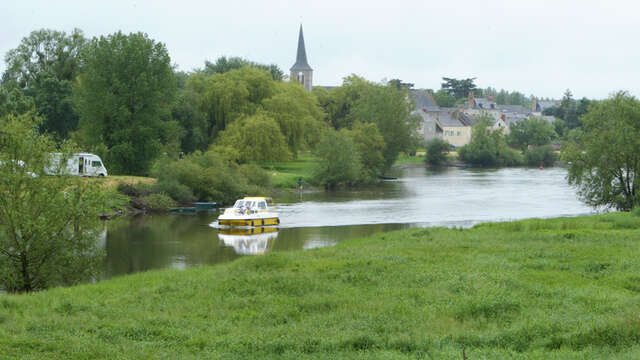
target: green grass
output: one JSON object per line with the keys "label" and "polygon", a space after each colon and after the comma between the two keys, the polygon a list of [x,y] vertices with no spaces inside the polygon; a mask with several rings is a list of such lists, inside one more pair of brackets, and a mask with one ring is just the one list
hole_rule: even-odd
{"label": "green grass", "polygon": [[399,166],[416,165],[423,165],[425,161],[425,157],[423,153],[423,155],[417,155],[411,156],[405,153],[400,153],[393,165],[395,167]]}
{"label": "green grass", "polygon": [[261,165],[271,176],[271,182],[272,186],[280,188],[297,188],[298,184],[298,180],[301,176],[303,180],[303,186],[313,184],[313,172],[314,168],[320,159],[310,154],[300,154],[296,160],[289,161],[265,163]]}
{"label": "green grass", "polygon": [[418,228],[346,241],[334,247],[302,251],[273,253],[257,257],[245,257],[228,264],[182,270],[153,271],[70,288],[59,288],[37,294],[0,296],[0,357],[10,359],[314,359],[461,359],[464,348],[468,359],[640,359],[640,215],[618,213],[586,217],[484,224],[468,229]]}

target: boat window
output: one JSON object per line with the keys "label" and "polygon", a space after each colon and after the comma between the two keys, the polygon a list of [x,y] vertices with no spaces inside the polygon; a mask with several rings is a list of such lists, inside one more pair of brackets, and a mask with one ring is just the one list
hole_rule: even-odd
{"label": "boat window", "polygon": [[245,201],[245,206],[248,208],[252,208],[254,206],[254,202],[252,201],[247,201],[246,203]]}
{"label": "boat window", "polygon": [[258,208],[262,210],[266,210],[266,203],[263,201],[262,201],[258,203]]}
{"label": "boat window", "polygon": [[234,203],[234,208],[239,208],[243,206],[243,200],[237,200],[235,204]]}

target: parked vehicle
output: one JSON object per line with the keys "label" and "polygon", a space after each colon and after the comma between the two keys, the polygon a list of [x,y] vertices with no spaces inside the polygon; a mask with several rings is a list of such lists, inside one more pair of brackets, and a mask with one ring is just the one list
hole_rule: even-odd
{"label": "parked vehicle", "polygon": [[74,154],[68,159],[65,166],[61,164],[62,154],[58,153],[52,154],[49,166],[45,167],[45,173],[52,175],[62,175],[91,176],[106,177],[108,174],[106,169],[100,157],[97,155],[89,153],[78,153]]}

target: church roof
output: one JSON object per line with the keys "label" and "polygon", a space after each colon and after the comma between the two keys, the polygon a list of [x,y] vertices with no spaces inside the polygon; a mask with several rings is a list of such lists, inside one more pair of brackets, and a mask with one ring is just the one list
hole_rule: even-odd
{"label": "church roof", "polygon": [[300,27],[298,43],[296,62],[290,69],[290,71],[303,71],[312,70],[307,61],[307,59],[304,41],[302,25]]}

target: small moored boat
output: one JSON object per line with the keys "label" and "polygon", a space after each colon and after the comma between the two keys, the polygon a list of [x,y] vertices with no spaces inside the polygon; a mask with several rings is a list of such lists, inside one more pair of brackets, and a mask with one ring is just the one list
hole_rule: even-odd
{"label": "small moored boat", "polygon": [[262,226],[277,225],[280,223],[278,214],[270,210],[269,205],[272,199],[264,197],[246,197],[236,201],[232,208],[227,208],[223,214],[218,217],[218,225],[234,227],[239,226]]}

